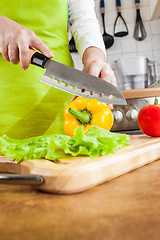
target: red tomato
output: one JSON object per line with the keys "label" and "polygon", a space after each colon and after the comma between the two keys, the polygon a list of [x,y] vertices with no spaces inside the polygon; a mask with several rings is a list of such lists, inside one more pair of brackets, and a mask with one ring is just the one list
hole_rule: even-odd
{"label": "red tomato", "polygon": [[142,108],[139,113],[138,116],[138,123],[139,127],[144,134],[151,136],[160,136],[160,105],[158,104],[154,105],[148,105]]}

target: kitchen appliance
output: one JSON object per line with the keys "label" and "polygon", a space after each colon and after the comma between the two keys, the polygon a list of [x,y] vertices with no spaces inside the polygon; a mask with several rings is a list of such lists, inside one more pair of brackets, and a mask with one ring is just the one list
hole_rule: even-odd
{"label": "kitchen appliance", "polygon": [[139,111],[145,106],[149,104],[154,104],[155,96],[158,98],[160,104],[160,87],[155,87],[153,88],[137,89],[125,90],[121,91],[123,94],[127,102],[127,106],[116,106],[116,104],[112,110],[112,111],[114,118],[114,123],[112,127],[111,131],[122,131],[120,132],[126,131],[130,131],[139,130],[137,119]]}
{"label": "kitchen appliance", "polygon": [[136,56],[132,57],[124,57],[119,59],[115,61],[115,68],[116,66],[115,73],[117,79],[118,85],[118,86],[120,90],[139,89],[145,88],[152,87],[158,82],[158,74],[157,65],[156,61],[152,60],[150,60],[147,58],[139,56]]}
{"label": "kitchen appliance", "polygon": [[[69,194],[81,192],[86,190],[122,175],[140,167],[156,160],[160,159],[160,137],[148,137],[143,134],[137,135],[130,136],[130,145],[123,148],[119,150],[114,154],[110,154],[106,156],[102,156],[95,159],[83,156],[77,157],[70,157],[63,159],[61,159],[56,162],[52,162],[45,159],[41,160],[28,160],[17,163],[12,160],[8,159],[3,156],[0,157],[0,172],[4,174],[0,174],[0,183],[17,184],[29,184],[42,191],[47,192],[62,194]],[[3,173],[15,173],[7,175]]]}

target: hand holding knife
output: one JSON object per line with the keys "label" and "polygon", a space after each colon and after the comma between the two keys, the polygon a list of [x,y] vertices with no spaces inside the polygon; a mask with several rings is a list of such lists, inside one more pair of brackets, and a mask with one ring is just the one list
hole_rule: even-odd
{"label": "hand holding knife", "polygon": [[94,98],[106,103],[120,105],[126,105],[126,101],[120,90],[112,84],[100,78],[91,75],[60,63],[51,59],[40,53],[30,49],[30,63],[42,68],[47,69],[41,80],[43,82],[51,86],[78,96],[89,98]]}

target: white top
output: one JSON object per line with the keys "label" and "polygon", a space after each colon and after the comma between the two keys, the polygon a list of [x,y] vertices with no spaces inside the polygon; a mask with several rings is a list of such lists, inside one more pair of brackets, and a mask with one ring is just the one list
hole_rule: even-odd
{"label": "white top", "polygon": [[96,16],[95,9],[95,5],[94,0],[69,0],[69,20],[71,24],[71,29],[70,27],[71,32],[74,37],[76,43],[76,47],[79,53],[81,58],[83,57],[83,54],[86,48],[93,46],[99,48],[106,54],[106,52],[105,47],[100,29],[99,23]]}

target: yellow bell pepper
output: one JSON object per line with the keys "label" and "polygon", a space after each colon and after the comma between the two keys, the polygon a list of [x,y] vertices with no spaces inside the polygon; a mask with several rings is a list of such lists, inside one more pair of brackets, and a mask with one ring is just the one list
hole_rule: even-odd
{"label": "yellow bell pepper", "polygon": [[82,97],[78,97],[73,101],[65,108],[64,115],[64,130],[66,134],[72,137],[74,134],[75,129],[79,126],[82,125],[84,126],[84,133],[86,133],[92,125],[94,125],[105,129],[110,130],[113,124],[113,116],[110,108],[109,105],[101,102],[96,99],[89,99]]}

